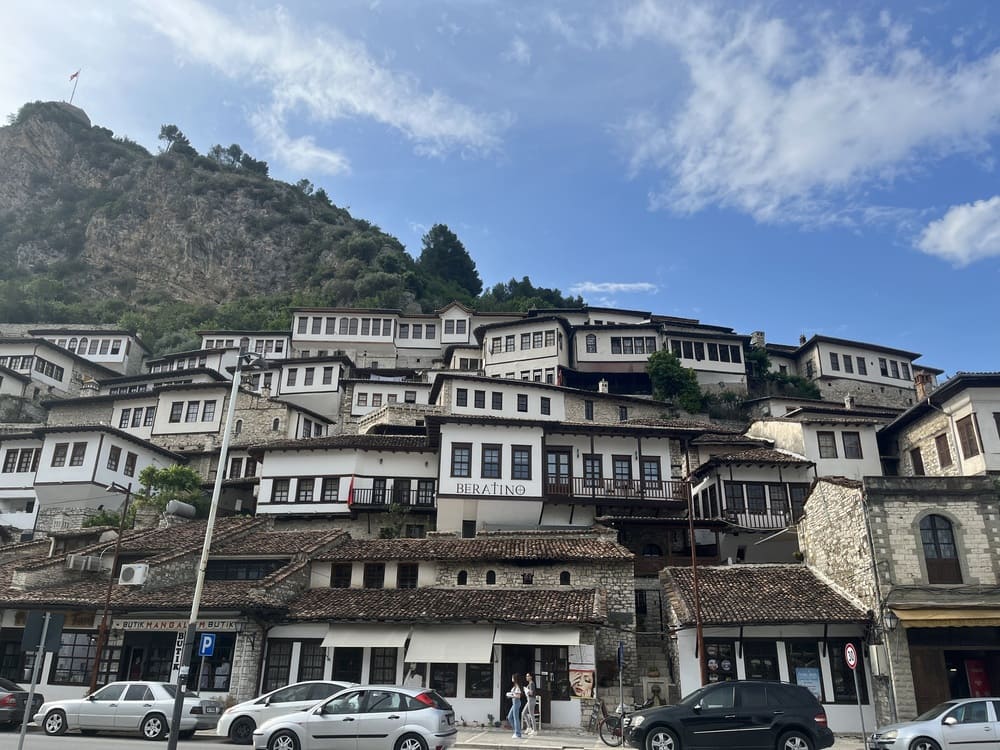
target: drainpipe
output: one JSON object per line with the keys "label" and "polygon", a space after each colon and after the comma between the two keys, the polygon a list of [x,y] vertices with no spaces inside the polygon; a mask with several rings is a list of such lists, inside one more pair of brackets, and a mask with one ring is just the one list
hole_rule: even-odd
{"label": "drainpipe", "polygon": [[890,722],[895,723],[898,719],[895,689],[895,672],[892,655],[892,650],[889,646],[889,636],[884,626],[884,612],[886,604],[883,597],[880,579],[880,573],[875,548],[870,514],[865,491],[862,485],[861,496],[861,504],[869,550],[871,556],[873,579],[878,608],[879,625],[885,645],[889,669],[889,696]]}

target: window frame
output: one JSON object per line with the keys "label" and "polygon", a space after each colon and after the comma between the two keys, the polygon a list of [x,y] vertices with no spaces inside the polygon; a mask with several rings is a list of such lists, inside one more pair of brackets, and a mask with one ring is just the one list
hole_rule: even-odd
{"label": "window frame", "polygon": [[[472,470],[472,443],[451,443],[450,476],[454,478],[471,478]],[[464,453],[465,457],[465,461],[456,461],[459,457],[459,453]],[[463,473],[457,473],[459,469]]]}
{"label": "window frame", "polygon": [[531,481],[533,472],[532,461],[532,450],[530,445],[510,445],[511,459],[511,479],[515,481]]}
{"label": "window frame", "polygon": [[[484,443],[481,447],[481,457],[480,476],[484,479],[500,479],[502,476],[502,445],[497,443]],[[492,453],[495,452],[495,458],[488,458],[488,452]]]}
{"label": "window frame", "polygon": [[[836,435],[836,431],[824,430],[817,430],[816,434],[819,457],[825,459],[835,459],[839,458],[838,453]],[[824,445],[825,439],[829,441]]]}

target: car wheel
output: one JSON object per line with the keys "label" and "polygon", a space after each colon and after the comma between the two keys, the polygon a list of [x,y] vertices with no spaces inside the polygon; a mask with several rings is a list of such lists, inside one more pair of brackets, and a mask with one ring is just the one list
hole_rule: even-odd
{"label": "car wheel", "polygon": [[252,741],[252,736],[256,725],[253,719],[246,717],[242,717],[235,720],[231,726],[228,735],[230,740],[236,744],[250,744]]}
{"label": "car wheel", "polygon": [[910,744],[910,750],[941,750],[940,745],[932,739],[925,737],[919,737]]}
{"label": "car wheel", "polygon": [[151,714],[144,719],[141,725],[140,730],[143,737],[148,740],[158,740],[163,738],[167,730],[167,723],[164,716],[160,714]]}
{"label": "car wheel", "polygon": [[405,735],[398,740],[395,746],[394,750],[428,750],[428,746],[424,739],[419,735],[410,733]]}
{"label": "car wheel", "polygon": [[778,750],[813,750],[813,744],[809,736],[800,731],[794,730],[782,734],[777,745]]}
{"label": "car wheel", "polygon": [[279,730],[272,735],[267,743],[267,750],[299,750],[299,742],[297,736],[291,730]]}
{"label": "car wheel", "polygon": [[645,745],[646,750],[680,750],[680,744],[675,734],[669,729],[665,727],[655,727],[646,734]]}
{"label": "car wheel", "polygon": [[61,710],[55,710],[48,713],[43,720],[43,730],[48,735],[63,735],[67,730],[67,722],[65,713]]}

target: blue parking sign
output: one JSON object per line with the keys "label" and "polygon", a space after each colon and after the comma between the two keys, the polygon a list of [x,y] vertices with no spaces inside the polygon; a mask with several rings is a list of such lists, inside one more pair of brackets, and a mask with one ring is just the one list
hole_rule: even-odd
{"label": "blue parking sign", "polygon": [[216,638],[216,634],[212,633],[201,633],[199,640],[198,657],[210,657],[213,655]]}

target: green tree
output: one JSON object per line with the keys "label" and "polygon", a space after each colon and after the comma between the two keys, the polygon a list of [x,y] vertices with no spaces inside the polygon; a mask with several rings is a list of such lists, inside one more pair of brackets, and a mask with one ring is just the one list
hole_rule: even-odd
{"label": "green tree", "polygon": [[454,284],[471,296],[478,296],[482,291],[483,285],[474,262],[461,241],[446,225],[436,223],[422,239],[423,248],[417,263],[419,270],[428,278],[436,278],[447,284]]}
{"label": "green tree", "polygon": [[201,478],[197,472],[187,466],[177,465],[162,468],[151,465],[142,470],[139,475],[140,489],[134,496],[133,508],[152,507],[163,513],[171,499],[195,506],[199,518],[207,516],[209,501],[201,486]]}
{"label": "green tree", "polygon": [[667,350],[660,350],[649,356],[647,367],[653,389],[653,395],[656,399],[673,401],[686,411],[693,413],[702,411],[705,400],[694,371],[683,366],[677,356]]}
{"label": "green tree", "polygon": [[167,143],[165,151],[179,154],[187,156],[197,156],[197,153],[191,145],[189,140],[177,126],[172,124],[166,124],[161,126],[160,133],[158,139]]}

